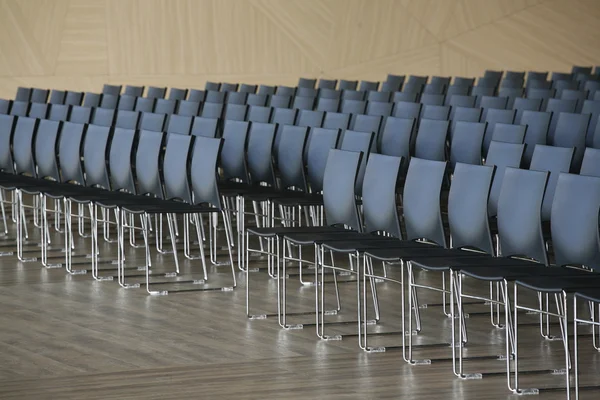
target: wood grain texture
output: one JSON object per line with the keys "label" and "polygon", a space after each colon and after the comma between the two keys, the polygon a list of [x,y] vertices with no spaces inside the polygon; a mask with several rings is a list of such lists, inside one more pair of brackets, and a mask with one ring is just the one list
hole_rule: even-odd
{"label": "wood grain texture", "polygon": [[0,0],[0,97],[13,98],[17,85],[99,91],[104,83],[128,83],[182,87],[202,87],[207,80],[295,85],[299,76],[383,80],[386,73],[478,76],[487,68],[527,70],[569,70],[572,64],[599,65],[598,43],[600,39],[600,2],[592,0],[191,0]]}

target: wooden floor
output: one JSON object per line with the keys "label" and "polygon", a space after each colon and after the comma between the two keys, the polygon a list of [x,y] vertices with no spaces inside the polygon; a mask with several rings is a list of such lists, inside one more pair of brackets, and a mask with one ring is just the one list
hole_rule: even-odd
{"label": "wooden floor", "polygon": [[[506,386],[503,360],[467,361],[466,372],[498,372],[478,380],[461,381],[452,375],[449,346],[434,347],[418,351],[416,358],[433,358],[432,365],[409,366],[402,359],[402,351],[392,350],[382,353],[366,353],[358,349],[355,324],[327,327],[329,333],[351,334],[340,341],[320,341],[313,327],[297,330],[281,330],[276,319],[248,320],[245,314],[245,277],[238,271],[238,287],[233,291],[216,291],[177,293],[166,296],[148,296],[144,289],[123,289],[114,281],[94,282],[90,274],[70,276],[62,269],[44,269],[39,262],[20,263],[15,256],[2,256],[0,262],[0,399],[164,399],[233,398],[238,399],[303,398],[363,399],[367,398],[448,399],[513,399]],[[561,342],[541,340],[536,325],[520,327],[521,369],[564,368]],[[491,355],[504,353],[504,331],[491,326],[485,312],[484,305],[468,306],[469,355]],[[400,289],[391,283],[378,283],[382,322],[372,330],[391,331],[399,329]],[[440,307],[423,308],[423,331],[415,338],[416,344],[448,342],[450,321],[442,315]],[[252,300],[257,312],[275,312],[276,284],[262,271],[250,273]],[[600,384],[600,357],[587,338],[582,341],[582,384]],[[314,310],[314,286],[301,287],[294,276],[289,280],[290,306],[295,311]],[[342,313],[329,320],[356,320],[355,283],[341,283],[340,288],[343,305]],[[522,376],[522,387],[559,387],[564,385],[564,376],[543,374]],[[229,266],[211,267],[210,285],[230,285]],[[172,255],[157,255],[153,250],[154,272],[173,269]],[[88,239],[78,238],[76,248],[78,268],[89,268],[84,249],[89,247]],[[371,345],[398,345],[399,335],[371,336]],[[53,262],[61,262],[61,235],[53,235]],[[127,253],[129,265],[143,264],[143,250],[137,249]],[[184,274],[199,273],[199,261],[185,261],[181,263]],[[27,256],[40,256],[30,224],[31,239],[25,249]],[[565,390],[541,392],[539,399],[564,399]],[[114,258],[115,245],[102,244],[100,256],[105,259]],[[439,295],[422,292],[421,303],[440,303]],[[421,273],[416,276],[420,282],[439,282],[437,274]],[[14,241],[0,239],[0,252],[14,250]],[[313,315],[291,317],[293,323],[314,323]],[[598,399],[600,391],[584,391],[582,399]],[[103,263],[104,275],[114,274],[112,265]],[[519,322],[536,322],[535,316],[523,316]],[[129,277],[130,282],[140,281],[142,277]],[[264,265],[262,261],[254,261],[252,267]]]}

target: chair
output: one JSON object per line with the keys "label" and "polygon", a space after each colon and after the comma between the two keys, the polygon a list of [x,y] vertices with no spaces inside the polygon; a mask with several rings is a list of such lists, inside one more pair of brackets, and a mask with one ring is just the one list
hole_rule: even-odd
{"label": "chair", "polygon": [[488,213],[490,217],[496,216],[498,211],[498,203],[505,173],[508,167],[516,168],[520,167],[524,151],[525,145],[519,144],[497,142],[491,141],[488,153],[484,165],[495,166],[496,170],[490,191],[488,207]]}
{"label": "chair", "polygon": [[366,81],[362,80],[359,84],[358,90],[366,92],[371,91],[377,91],[379,88],[379,82],[371,81]]}
{"label": "chair", "polygon": [[17,90],[14,101],[26,102],[30,102],[32,88],[18,87]]}
{"label": "chair", "polygon": [[491,89],[493,89],[493,93],[495,93],[497,89],[499,82],[499,80],[494,78],[484,77],[478,79],[475,87],[483,87]]}
{"label": "chair", "polygon": [[449,127],[449,122],[442,120],[421,119],[417,133],[415,145],[415,158],[437,161],[446,161],[446,143]]}
{"label": "chair", "polygon": [[600,81],[588,81],[584,84],[583,91],[588,92],[588,99],[594,99],[595,94],[600,90]]}
{"label": "chair", "polygon": [[230,120],[245,121],[247,114],[248,110],[248,106],[246,105],[234,104],[230,103],[226,104],[223,112],[223,118],[226,120]]}
{"label": "chair", "polygon": [[483,139],[487,124],[478,122],[456,121],[452,138],[450,144],[450,164],[453,171],[458,163],[476,165],[482,165],[482,151]]}
{"label": "chair", "polygon": [[134,111],[142,112],[147,113],[153,113],[154,111],[154,107],[156,100],[157,99],[152,98],[148,98],[138,97],[135,104]]}
{"label": "chair", "polygon": [[167,124],[166,131],[168,133],[173,133],[185,135],[190,135],[192,126],[193,118],[192,116],[185,116],[174,114],[169,117]]}
{"label": "chair", "polygon": [[416,103],[417,101],[418,93],[414,92],[394,92],[393,95],[392,100],[394,103],[401,102],[405,102]]}
{"label": "chair", "polygon": [[421,103],[417,103],[400,101],[396,103],[395,102],[392,114],[393,117],[406,118],[412,118],[418,121],[420,118],[422,107]]}
{"label": "chair", "polygon": [[448,121],[450,114],[450,106],[432,105],[424,105],[421,114],[421,119],[432,119],[439,120]]}
{"label": "chair", "polygon": [[495,123],[513,124],[516,112],[513,110],[489,109],[486,115],[482,115],[482,122],[487,122],[487,129],[484,138],[483,153],[485,158],[491,141],[494,130]]}
{"label": "chair", "polygon": [[166,87],[162,87],[148,86],[146,94],[146,98],[160,99],[164,99],[166,94],[167,89]]}
{"label": "chair", "polygon": [[100,103],[99,107],[109,109],[116,109],[119,101],[119,95],[103,94]]}
{"label": "chair", "polygon": [[81,106],[74,106],[71,108],[71,112],[69,116],[68,121],[75,123],[82,124],[86,124],[91,121],[92,113],[92,108],[89,108]]}
{"label": "chair", "polygon": [[450,122],[449,138],[451,142],[452,140],[455,126],[458,121],[473,122],[479,122],[481,118],[482,109],[478,108],[472,108],[456,106],[451,109],[450,117],[451,123]]}
{"label": "chair", "polygon": [[554,98],[555,94],[555,90],[553,89],[526,88],[525,97],[531,99],[542,99],[542,110],[545,110],[549,99]]}
{"label": "chair", "polygon": [[136,130],[139,124],[141,116],[141,112],[130,111],[118,110],[116,114],[115,125],[116,128],[127,129],[132,130]]}
{"label": "chair", "polygon": [[9,114],[9,113],[11,106],[11,101],[9,100],[4,99],[0,99],[0,114]]}
{"label": "chair", "polygon": [[338,86],[339,90],[343,90],[344,91],[349,90],[353,91],[357,90],[358,82],[359,81],[354,81],[341,79],[339,82]]}
{"label": "chair", "polygon": [[104,127],[113,127],[116,116],[116,111],[113,109],[106,109],[98,107],[98,108],[93,109],[92,117],[90,123],[96,125]]}
{"label": "chair", "polygon": [[296,92],[296,88],[295,87],[283,86],[277,86],[275,93],[277,95],[285,96],[290,97],[294,97]]}
{"label": "chair", "polygon": [[453,84],[453,86],[457,86],[466,87],[470,88],[470,87],[474,86],[475,82],[475,78],[458,77],[454,77]]}
{"label": "chair", "polygon": [[64,104],[67,105],[72,105],[79,106],[82,104],[83,96],[84,96],[83,92],[78,92],[68,91],[67,90]]}
{"label": "chair", "polygon": [[552,86],[556,91],[556,97],[558,98],[562,98],[562,95],[563,91],[568,90],[579,90],[580,82],[573,80],[557,80],[559,81],[554,81],[552,82]]}
{"label": "chair", "polygon": [[378,116],[387,117],[391,115],[393,107],[393,103],[371,101],[367,101],[366,111],[366,115]]}
{"label": "chair", "polygon": [[527,90],[531,89],[544,90],[548,90],[552,88],[552,81],[542,80],[527,80],[526,87]]}
{"label": "chair", "polygon": [[177,105],[177,101],[171,99],[157,98],[155,104],[153,113],[172,115],[171,114],[175,113],[175,110]]}
{"label": "chair", "polygon": [[204,102],[206,103],[203,103],[202,109],[200,113],[200,116],[208,118],[215,118],[217,119],[222,118],[224,105],[221,103]]}
{"label": "chair", "polygon": [[545,111],[547,112],[551,112],[552,116],[550,124],[549,135],[549,141],[552,142],[555,133],[556,125],[557,124],[559,115],[564,112],[567,113],[575,113],[577,104],[576,100],[571,100],[549,99]]}
{"label": "chair", "polygon": [[315,98],[311,97],[303,97],[295,96],[292,103],[292,108],[293,108],[301,110],[314,110]]}
{"label": "chair", "polygon": [[130,111],[134,111],[137,100],[137,97],[136,97],[129,95],[124,94],[119,97],[119,100],[116,109],[119,110]]}
{"label": "chair", "polygon": [[251,122],[268,123],[270,122],[273,110],[274,109],[270,107],[256,106],[252,106],[252,105],[248,107],[247,120]]}
{"label": "chair", "polygon": [[352,90],[346,89],[348,90],[342,90],[341,95],[341,101],[348,100],[361,101],[365,100],[366,94],[366,92],[362,91]]}
{"label": "chair", "polygon": [[478,106],[479,107],[484,109],[484,117],[486,113],[486,110],[490,108],[499,109],[507,109],[508,99],[507,97],[501,97],[481,96]]}
{"label": "chair", "polygon": [[543,171],[548,172],[548,179],[543,201],[541,213],[542,221],[550,221],[552,207],[558,176],[562,173],[568,173],[572,163],[574,152],[573,148],[556,147],[552,146],[536,145],[533,154],[529,168],[530,170]]}
{"label": "chair", "polygon": [[166,119],[166,115],[162,114],[158,114],[149,112],[142,112],[140,121],[139,125],[139,129],[142,130],[157,132],[163,132],[165,125]]}
{"label": "chair", "polygon": [[409,75],[405,83],[407,84],[414,85],[425,85],[429,79],[428,76]]}
{"label": "chair", "polygon": [[27,116],[29,117],[41,119],[46,119],[48,114],[49,109],[48,104],[44,103],[31,103],[30,106]]}
{"label": "chair", "polygon": [[54,121],[67,121],[71,110],[71,106],[66,105],[62,104],[50,104],[50,110],[48,114],[48,119]]}
{"label": "chair", "polygon": [[100,104],[102,95],[96,93],[86,92],[83,101],[83,106],[86,107],[98,107]]}
{"label": "chair", "polygon": [[600,149],[587,147],[585,150],[580,171],[580,175],[586,175],[591,176],[600,177]]}
{"label": "chair", "polygon": [[368,91],[366,94],[366,100],[369,102],[378,102],[389,103],[391,102],[392,92],[386,91]]}
{"label": "chair", "polygon": [[188,95],[187,101],[191,101],[201,103],[205,101],[206,95],[206,91],[202,90],[194,89],[190,89]]}
{"label": "chair", "polygon": [[561,92],[560,97],[561,100],[577,100],[576,112],[580,113],[582,109],[584,101],[586,100],[588,93],[583,91],[566,89]]}
{"label": "chair", "polygon": [[269,106],[275,108],[289,108],[291,103],[291,98],[290,96],[280,95],[271,95],[269,101]]}
{"label": "chair", "polygon": [[578,66],[576,65],[572,67],[571,73],[572,75],[583,74],[591,75],[593,67],[591,66]]}
{"label": "chair", "polygon": [[500,83],[500,87],[507,88],[514,88],[519,89],[517,88],[522,88],[524,84],[524,79],[508,79],[504,78]]}
{"label": "chair", "polygon": [[590,115],[584,114],[567,113],[561,112],[557,121],[555,134],[553,138],[550,142],[553,146],[562,147],[575,148],[575,153],[573,159],[573,163],[570,170],[575,173],[579,171],[582,162],[585,146],[587,130],[590,119]]}
{"label": "chair", "polygon": [[315,109],[318,111],[331,112],[337,112],[339,108],[339,99],[325,98],[321,97],[317,99],[317,104]]}
{"label": "chair", "polygon": [[453,107],[457,107],[474,108],[475,106],[475,102],[476,98],[471,96],[465,95],[453,95],[449,97],[447,95],[445,105]]}
{"label": "chair", "polygon": [[193,118],[191,133],[191,135],[196,136],[200,136],[205,137],[214,138],[218,137],[220,130],[220,123],[218,118],[198,117],[198,116]]}
{"label": "chair", "polygon": [[265,85],[259,85],[258,89],[257,94],[271,96],[269,95],[274,95],[276,91],[276,87],[275,86]]}
{"label": "chair", "polygon": [[326,79],[320,78],[318,84],[318,88],[321,89],[328,89],[335,90],[335,89],[337,85],[337,80],[333,79]]}
{"label": "chair", "polygon": [[237,92],[238,88],[239,85],[236,83],[225,83],[225,82],[220,84],[219,91],[224,92]]}
{"label": "chair", "polygon": [[548,72],[529,71],[527,74],[527,80],[547,80],[548,76]]}
{"label": "chair", "polygon": [[503,71],[497,70],[485,70],[484,73],[483,78],[489,79],[491,80],[495,80],[499,82],[502,79]]}
{"label": "chair", "polygon": [[322,127],[328,129],[338,129],[343,131],[349,128],[350,122],[350,115],[348,114],[333,112],[325,112],[325,116],[323,120]]}
{"label": "chair", "polygon": [[498,96],[508,98],[508,100],[506,108],[512,108],[514,107],[514,103],[518,98],[522,98],[525,92],[525,89],[521,88],[507,88],[501,87],[498,92]]}
{"label": "chair", "polygon": [[450,96],[457,95],[461,95],[465,96],[470,94],[471,85],[464,85],[459,82],[449,86],[446,92],[446,102]]}
{"label": "chair", "polygon": [[205,102],[217,103],[221,104],[225,103],[227,92],[216,91],[210,90],[206,90],[205,95]]}
{"label": "chair", "polygon": [[402,92],[407,93],[413,93],[417,95],[417,98],[423,92],[425,84],[414,81],[410,82],[409,80],[409,82],[405,83],[402,89]]}
{"label": "chair", "polygon": [[225,103],[230,104],[246,105],[247,103],[248,94],[244,92],[236,92],[228,91],[230,92],[226,92]]}
{"label": "chair", "polygon": [[144,90],[144,86],[138,86],[126,85],[123,94],[130,96],[137,97],[142,97],[143,95]]}
{"label": "chair", "polygon": [[524,80],[525,78],[525,71],[506,71],[505,74],[504,79],[507,80]]}
{"label": "chair", "polygon": [[403,162],[401,168],[401,175],[405,176],[408,166],[408,162],[410,161],[411,149],[415,141],[414,135],[415,133],[415,120],[402,118],[388,117],[385,122],[383,129],[377,144],[377,149],[378,153],[391,156],[402,157]]}
{"label": "chair", "polygon": [[495,141],[520,144],[524,143],[524,138],[525,140],[527,125],[517,125],[501,123],[496,123],[493,128],[492,136],[492,140]]}
{"label": "chair", "polygon": [[178,102],[176,114],[183,116],[192,116],[190,117],[198,116],[200,109],[200,103],[193,101],[185,100],[181,100]]}
{"label": "chair", "polygon": [[12,115],[22,117],[26,117],[28,114],[31,103],[27,102],[20,101],[14,100],[10,108],[10,115]]}
{"label": "chair", "polygon": [[361,160],[356,178],[355,193],[357,196],[361,196],[366,166],[371,153],[376,147],[376,134],[373,132],[363,132],[348,130],[343,132],[343,136],[339,139],[339,146],[340,150],[353,151],[364,155]]}
{"label": "chair", "polygon": [[382,92],[383,90],[383,85],[385,85],[389,88],[391,92],[400,91],[404,83],[405,77],[406,76],[400,75],[388,74],[386,78],[386,81],[382,83]]}
{"label": "chair", "polygon": [[517,123],[527,126],[525,141],[526,147],[523,159],[524,165],[526,168],[529,164],[535,148],[537,144],[545,145],[548,141],[548,133],[551,116],[551,113],[525,110],[522,114],[521,119]]}
{"label": "chair", "polygon": [[447,86],[446,85],[430,83],[428,84],[427,84],[423,87],[422,94],[443,95],[445,94]]}
{"label": "chair", "polygon": [[[375,139],[378,140],[382,126],[383,118],[385,117],[374,115],[367,115],[357,114],[359,115],[354,115],[350,122],[350,129],[361,132],[370,132],[375,134]],[[345,133],[343,131],[341,137],[342,143]]]}
{"label": "chair", "polygon": [[250,106],[266,106],[268,98],[268,95],[263,94],[259,94],[249,93],[247,99],[246,104]]}
{"label": "chair", "polygon": [[432,94],[424,92],[421,96],[421,97],[419,102],[424,105],[431,105],[440,106],[444,105],[445,96],[442,94]]}
{"label": "chair", "polygon": [[105,94],[119,97],[122,89],[122,85],[117,85],[103,84],[102,94]]}
{"label": "chair", "polygon": [[515,121],[518,122],[521,120],[522,115],[525,110],[536,111],[541,111],[542,99],[517,98],[516,98],[512,106],[512,109],[517,110],[515,118]]}
{"label": "chair", "polygon": [[[274,108],[271,120],[270,122],[273,124],[278,124],[277,132],[275,138],[275,149],[279,149],[282,133],[286,125],[296,125],[296,121],[298,117],[298,110],[293,109],[281,108]],[[275,153],[275,157],[277,157],[279,152],[277,150]]]}
{"label": "chair", "polygon": [[340,107],[340,112],[348,114],[364,114],[366,110],[366,101],[360,100],[350,100],[342,99]]}
{"label": "chair", "polygon": [[600,101],[584,100],[581,111],[582,114],[588,114],[591,116],[587,134],[586,135],[586,147],[592,147],[594,140],[594,135],[598,120],[600,115]]}
{"label": "chair", "polygon": [[320,88],[318,92],[318,98],[337,99],[337,100],[341,99],[342,93],[340,90],[323,88]]}

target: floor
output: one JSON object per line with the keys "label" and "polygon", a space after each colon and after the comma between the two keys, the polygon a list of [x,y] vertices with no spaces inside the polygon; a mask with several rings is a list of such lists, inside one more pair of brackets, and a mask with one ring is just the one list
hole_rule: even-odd
{"label": "floor", "polygon": [[[293,330],[281,330],[275,317],[258,320],[247,319],[245,308],[245,274],[237,270],[238,287],[232,291],[191,291],[150,297],[143,288],[123,289],[114,281],[94,281],[90,275],[67,275],[64,268],[46,269],[38,262],[19,262],[15,256],[4,255],[0,262],[0,399],[159,399],[208,398],[262,399],[268,398],[397,399],[514,399],[506,387],[505,361],[490,359],[466,360],[465,371],[483,373],[483,379],[459,380],[452,373],[451,350],[448,345],[420,347],[414,357],[432,359],[431,365],[409,365],[402,360],[399,335],[370,335],[370,346],[390,346],[387,352],[367,353],[358,348],[355,322],[327,326],[328,335],[342,334],[342,340],[326,341],[318,339],[313,325]],[[519,319],[520,359],[522,370],[565,368],[561,341],[547,341],[540,338],[535,315],[525,315]],[[504,354],[504,330],[491,326],[486,305],[467,305],[469,340],[466,354],[472,356]],[[443,343],[449,340],[450,319],[442,314],[439,294],[422,291],[420,297],[422,308],[423,329],[414,339],[417,345]],[[276,282],[266,274],[264,260],[253,259],[251,267],[260,269],[250,274],[252,313],[274,313],[276,309]],[[382,319],[369,329],[375,332],[392,332],[400,329],[400,286],[390,283],[377,283]],[[305,314],[290,316],[290,323],[314,323],[315,286],[301,285],[292,268],[288,284],[290,310]],[[581,340],[581,385],[600,384],[600,354],[593,350],[589,335]],[[342,307],[338,316],[326,316],[328,321],[356,321],[356,284],[348,281],[339,285]],[[154,287],[182,289],[231,285],[230,266],[210,266],[209,285],[163,284]],[[521,387],[551,388],[564,386],[564,375],[542,374],[521,375]],[[154,281],[164,282],[174,278],[158,278],[159,272],[173,271],[172,254],[161,255],[152,250]],[[77,238],[74,260],[78,268],[90,269],[85,249],[89,249],[89,239]],[[201,277],[199,260],[186,260],[181,263],[183,277]],[[40,257],[37,236],[30,223],[30,238],[24,249],[28,257]],[[54,233],[50,255],[53,262],[61,262],[65,255],[61,251],[62,235]],[[143,249],[129,249],[126,255],[128,266],[143,265]],[[0,239],[0,252],[14,251],[14,224],[6,237]],[[100,254],[102,260],[115,259],[115,244],[101,243]],[[565,390],[541,390],[540,399],[566,399]],[[419,282],[439,284],[439,274],[421,272],[416,275]],[[581,399],[598,399],[600,390],[582,391]],[[115,275],[114,264],[101,264],[104,276]],[[129,271],[128,282],[143,281],[139,271]],[[333,306],[333,284],[328,284],[327,308]],[[480,292],[486,286],[464,281],[469,290]],[[390,276],[398,276],[398,268],[388,268]],[[225,253],[221,248],[219,260],[226,260]],[[307,269],[307,280],[311,280],[313,272]],[[343,265],[346,260],[340,258],[337,265]]]}

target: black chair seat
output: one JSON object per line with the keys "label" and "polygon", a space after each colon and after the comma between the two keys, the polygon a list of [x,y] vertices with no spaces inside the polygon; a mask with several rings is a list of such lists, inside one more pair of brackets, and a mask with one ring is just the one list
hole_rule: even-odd
{"label": "black chair seat", "polygon": [[348,238],[341,238],[341,240],[328,241],[322,242],[323,247],[329,250],[345,253],[363,252],[372,249],[398,248],[400,246],[403,248],[417,248],[430,247],[430,245],[421,242],[407,241],[401,241],[396,238],[373,235],[366,236],[364,234],[356,239]]}
{"label": "black chair seat", "polygon": [[398,242],[398,239],[389,238],[347,230],[336,232],[326,232],[313,234],[309,233],[291,233],[283,235],[285,239],[294,243],[303,245],[316,244],[320,245],[326,243],[347,242],[354,239],[356,243],[373,240],[374,242],[383,243],[384,248],[386,243],[392,244],[394,242]]}
{"label": "black chair seat", "polygon": [[594,289],[580,289],[573,295],[576,297],[580,298],[584,300],[600,303],[600,289],[596,288],[592,288]]}
{"label": "black chair seat", "polygon": [[310,226],[305,226],[303,227],[258,227],[248,228],[247,232],[254,235],[262,237],[271,237],[294,233],[309,233],[314,234],[324,232],[348,232],[348,230],[339,227],[325,226],[320,227]]}
{"label": "black chair seat", "polygon": [[407,259],[430,257],[477,257],[479,253],[456,249],[449,249],[434,245],[425,245],[421,247],[400,247],[403,246],[411,246],[411,244],[417,242],[405,241],[399,241],[397,248],[374,249],[365,251],[366,255],[381,261],[396,262]]}
{"label": "black chair seat", "polygon": [[600,286],[600,274],[585,271],[566,268],[551,268],[555,270],[551,276],[526,276],[515,281],[515,284],[524,287],[541,292],[562,292],[563,290],[567,292],[574,292],[579,289],[588,288],[594,288]]}
{"label": "black chair seat", "polygon": [[456,270],[460,270],[464,267],[491,266],[518,266],[531,264],[534,265],[540,265],[536,263],[517,259],[502,257],[493,257],[487,254],[477,252],[473,252],[474,257],[451,258],[451,259],[435,257],[429,258],[415,259],[411,260],[412,266],[417,266],[423,269],[441,271],[446,271],[450,269]]}

